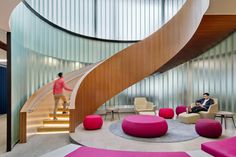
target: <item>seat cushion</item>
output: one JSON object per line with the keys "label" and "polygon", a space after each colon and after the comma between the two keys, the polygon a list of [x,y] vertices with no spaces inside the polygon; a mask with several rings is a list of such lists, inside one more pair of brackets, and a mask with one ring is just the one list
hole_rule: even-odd
{"label": "seat cushion", "polygon": [[236,137],[231,137],[233,138],[230,138],[222,140],[210,142],[208,142],[201,144],[201,149],[206,152],[210,154],[215,157],[236,157],[236,147],[235,149],[236,143]]}
{"label": "seat cushion", "polygon": [[188,114],[185,112],[180,114],[179,113],[178,119],[180,122],[188,124],[195,124],[196,122],[200,117],[200,115],[196,113],[192,113]]}
{"label": "seat cushion", "polygon": [[174,116],[174,110],[171,108],[160,108],[159,112],[159,116],[164,118],[167,119],[172,119]]}
{"label": "seat cushion", "polygon": [[165,135],[168,129],[168,127],[167,123],[165,119],[157,116],[145,115],[131,115],[125,117],[122,122],[122,128],[125,133],[132,136],[141,137],[157,137]]}
{"label": "seat cushion", "polygon": [[222,132],[222,127],[220,123],[218,121],[210,119],[200,119],[198,120],[197,121],[195,127],[196,132],[201,136],[211,138],[217,138],[221,136]]}
{"label": "seat cushion", "polygon": [[177,116],[182,113],[186,112],[186,106],[182,105],[178,106],[176,108],[176,114]]}
{"label": "seat cushion", "polygon": [[183,152],[144,152],[128,151],[124,151],[112,150],[102,149],[87,147],[81,147],[76,150],[65,156],[66,157],[190,157],[187,153]]}
{"label": "seat cushion", "polygon": [[86,116],[83,122],[83,125],[86,130],[93,130],[100,129],[102,127],[103,123],[102,117],[99,115],[89,115],[87,116]]}

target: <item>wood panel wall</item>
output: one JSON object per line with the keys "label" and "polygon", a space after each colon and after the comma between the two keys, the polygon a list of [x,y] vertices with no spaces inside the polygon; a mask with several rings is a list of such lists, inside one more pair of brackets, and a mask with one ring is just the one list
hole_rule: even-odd
{"label": "wood panel wall", "polygon": [[[75,115],[70,116],[75,118],[70,120],[70,129],[72,133],[75,128],[84,118],[87,115],[95,112],[99,106],[100,106],[108,100],[123,90],[162,68],[170,60],[178,55],[187,43],[191,40],[200,24],[203,17],[209,6],[209,0],[188,0],[176,15],[160,29],[147,38],[123,50],[109,58],[97,66],[84,77],[80,82],[76,95],[74,108],[73,108]],[[186,57],[187,61],[192,57]],[[174,66],[180,63],[175,63]]]}

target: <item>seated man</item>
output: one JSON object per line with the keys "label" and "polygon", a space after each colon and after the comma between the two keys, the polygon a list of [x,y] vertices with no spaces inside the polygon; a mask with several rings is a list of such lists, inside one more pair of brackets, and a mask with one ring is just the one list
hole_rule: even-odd
{"label": "seated man", "polygon": [[197,113],[201,111],[208,111],[208,110],[210,106],[210,105],[214,104],[214,100],[210,98],[209,97],[209,93],[204,93],[203,96],[203,98],[196,101],[196,106],[192,107],[193,108],[189,107],[188,110],[188,112],[191,113]]}

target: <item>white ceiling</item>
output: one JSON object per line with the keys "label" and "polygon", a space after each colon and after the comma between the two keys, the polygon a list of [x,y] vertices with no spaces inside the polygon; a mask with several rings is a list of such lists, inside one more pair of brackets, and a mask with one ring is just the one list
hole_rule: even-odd
{"label": "white ceiling", "polygon": [[10,31],[9,22],[10,16],[13,10],[21,0],[0,0],[0,29],[4,30],[5,31]]}
{"label": "white ceiling", "polygon": [[209,9],[208,9],[206,14],[211,15],[236,15],[236,0],[212,0],[210,1],[210,5]]}

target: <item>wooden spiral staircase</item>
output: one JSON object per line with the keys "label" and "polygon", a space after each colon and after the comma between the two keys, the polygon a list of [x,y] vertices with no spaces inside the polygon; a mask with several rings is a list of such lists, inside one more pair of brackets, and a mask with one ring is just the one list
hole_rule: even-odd
{"label": "wooden spiral staircase", "polygon": [[69,109],[65,110],[67,111],[67,114],[62,114],[62,112],[63,108],[61,107],[62,108],[58,108],[56,116],[57,120],[55,120],[53,119],[54,115],[55,114],[49,113],[49,118],[44,120],[43,121],[43,125],[42,127],[38,127],[37,130],[38,133],[40,133],[44,132],[42,133],[55,132],[53,133],[58,132],[56,133],[61,132],[69,132]]}
{"label": "wooden spiral staircase", "polygon": [[[35,92],[26,102],[20,112],[20,141],[21,143],[25,143],[27,139],[27,136],[40,133],[40,134],[51,133],[62,133],[69,132],[69,120],[70,112],[68,108],[67,110],[67,114],[62,114],[62,106],[60,103],[56,116],[59,120],[53,120],[53,117],[54,101],[52,92],[53,82],[50,82]],[[75,86],[75,85],[81,77],[96,65],[97,64],[93,64],[83,68],[73,71],[69,73],[65,74],[64,78],[66,83],[67,84],[71,87]],[[68,98],[70,94],[69,93],[65,93],[66,97]]]}
{"label": "wooden spiral staircase", "polygon": [[[71,99],[70,118],[70,132],[74,132],[76,127],[81,123],[86,115],[94,113],[100,106],[120,92],[148,76],[156,72],[163,72],[198,56],[222,40],[235,30],[236,26],[236,15],[231,15],[220,14],[208,15],[207,12],[208,8],[218,1],[202,0],[187,0],[183,6],[174,17],[167,22],[164,26],[145,39],[121,51],[99,64],[92,70],[80,79],[73,91]],[[223,8],[219,7],[220,11]]]}
{"label": "wooden spiral staircase", "polygon": [[[94,113],[100,106],[117,94],[130,86],[138,82],[156,72],[163,72],[198,56],[225,38],[236,29],[236,15],[208,15],[207,11],[210,4],[210,0],[187,0],[183,6],[174,17],[170,20],[161,28],[145,39],[117,53],[111,57],[93,66],[88,69],[74,80],[73,85],[74,88],[71,97],[71,102],[69,112],[69,131],[74,132],[76,127],[80,124],[86,115]],[[27,103],[21,111],[20,118],[21,125],[20,136],[20,142],[26,142],[26,138],[30,131],[31,122],[30,121],[34,116],[30,114]],[[61,123],[50,120],[45,120],[45,117],[48,117],[48,109],[42,117],[44,118],[36,121],[43,121],[43,125]],[[39,128],[38,131],[49,131],[44,125],[44,128]],[[68,123],[68,121],[63,121],[62,124]],[[37,113],[37,109],[35,109],[33,113]]]}

